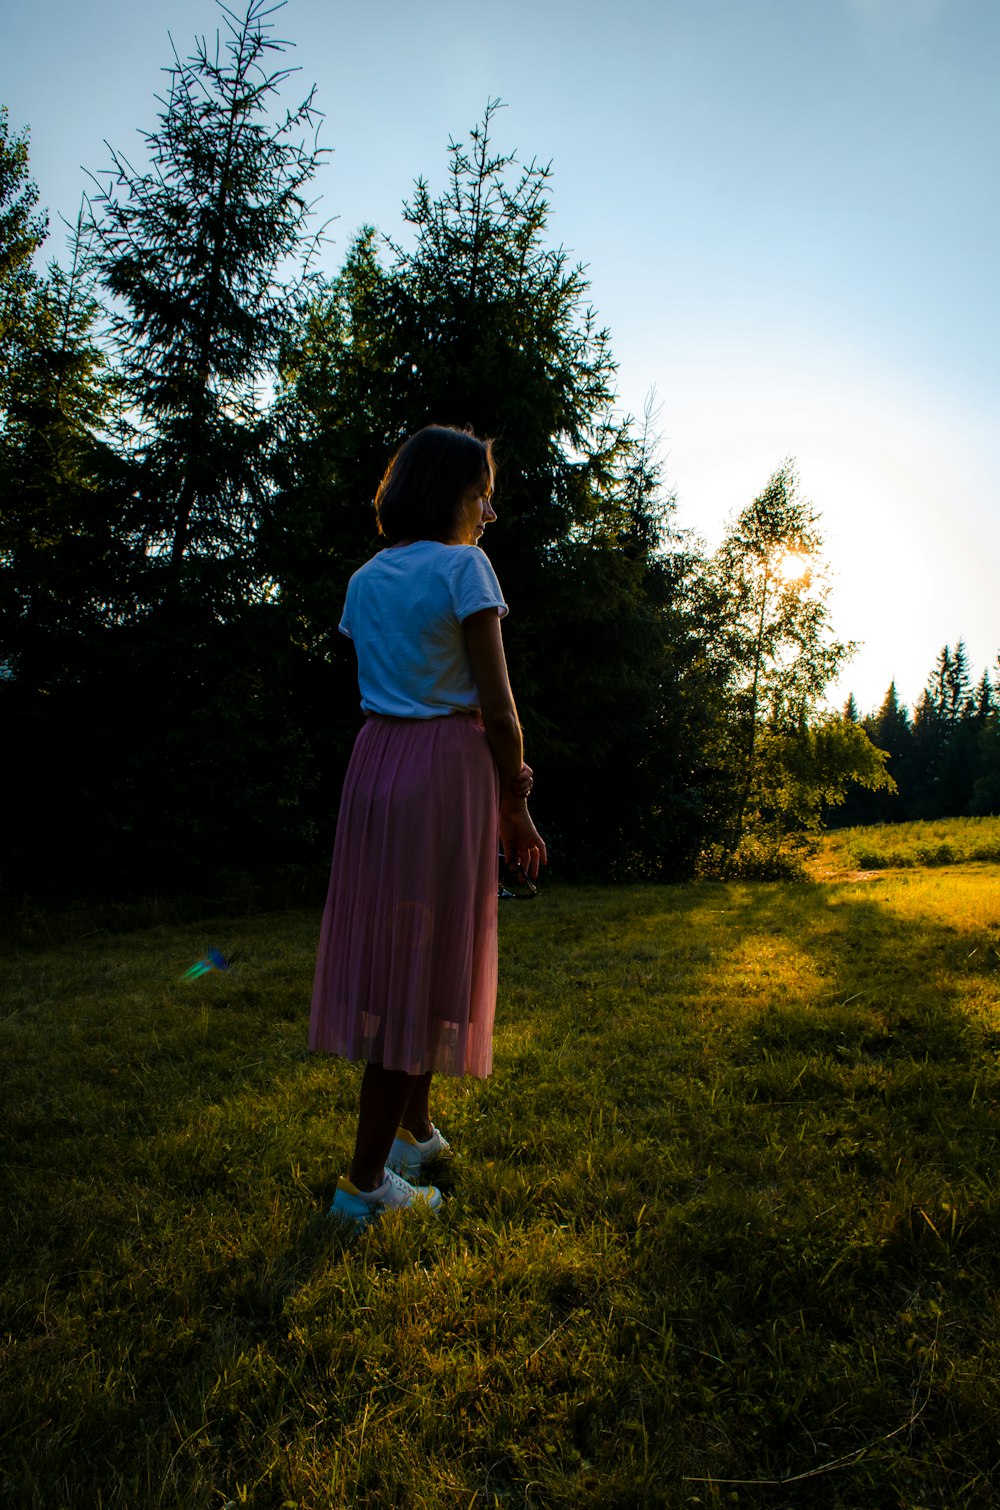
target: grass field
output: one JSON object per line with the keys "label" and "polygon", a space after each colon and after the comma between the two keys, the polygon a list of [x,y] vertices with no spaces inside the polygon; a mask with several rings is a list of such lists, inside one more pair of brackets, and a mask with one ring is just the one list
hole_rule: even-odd
{"label": "grass field", "polygon": [[[495,1075],[487,1082],[442,1082],[436,1115],[459,1154],[440,1182],[448,1197],[442,1215],[392,1218],[352,1241],[324,1215],[347,1155],[359,1071],[305,1053],[307,1000],[318,921],[315,910],[101,933],[7,954],[0,1024],[4,1107],[0,1503],[74,1510],[161,1507],[605,1506],[988,1507],[1000,1501],[1000,1067],[1000,867],[982,862],[822,883],[549,890],[534,904],[504,906]],[[183,984],[181,974],[211,944],[243,956],[230,973]]]}
{"label": "grass field", "polygon": [[826,847],[844,863],[859,869],[877,869],[927,867],[980,861],[1000,865],[1000,819],[992,817],[921,821],[903,824],[864,826],[827,835]]}

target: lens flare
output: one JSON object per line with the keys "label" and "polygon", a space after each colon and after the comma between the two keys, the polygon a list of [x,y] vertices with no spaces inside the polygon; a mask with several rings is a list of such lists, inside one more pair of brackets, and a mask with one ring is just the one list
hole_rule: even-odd
{"label": "lens flare", "polygon": [[204,958],[199,960],[186,971],[182,978],[188,981],[197,980],[207,973],[228,971],[231,964],[218,949],[209,947]]}

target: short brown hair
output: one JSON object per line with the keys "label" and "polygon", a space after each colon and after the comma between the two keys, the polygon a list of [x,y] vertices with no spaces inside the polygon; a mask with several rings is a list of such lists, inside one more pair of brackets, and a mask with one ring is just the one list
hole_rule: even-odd
{"label": "short brown hair", "polygon": [[394,455],[376,492],[375,505],[379,531],[389,542],[424,539],[443,541],[452,537],[459,503],[467,488],[481,482],[486,493],[493,491],[494,465],[491,440],[481,440],[469,430],[431,424],[408,438]]}

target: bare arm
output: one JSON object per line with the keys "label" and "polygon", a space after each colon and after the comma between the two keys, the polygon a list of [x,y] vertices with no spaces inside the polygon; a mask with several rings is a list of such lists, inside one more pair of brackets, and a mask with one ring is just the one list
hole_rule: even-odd
{"label": "bare arm", "polygon": [[486,609],[472,615],[464,621],[465,638],[485,729],[500,774],[501,794],[506,795],[512,782],[519,774],[523,761],[523,746],[521,730],[509,681],[501,635],[499,613],[494,609]]}
{"label": "bare arm", "polygon": [[539,863],[546,863],[545,846],[528,813],[526,797],[517,793],[523,766],[523,741],[509,680],[501,635],[499,613],[494,609],[485,609],[464,620],[464,633],[486,734],[499,771],[501,792],[500,835],[508,864],[515,859],[531,877],[537,875]]}

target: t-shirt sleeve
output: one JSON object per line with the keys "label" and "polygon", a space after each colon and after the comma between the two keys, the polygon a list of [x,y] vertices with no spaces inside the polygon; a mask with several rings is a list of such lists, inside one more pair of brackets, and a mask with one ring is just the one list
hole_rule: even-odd
{"label": "t-shirt sleeve", "polygon": [[498,579],[488,558],[479,547],[470,546],[455,552],[456,559],[450,582],[453,609],[460,623],[472,614],[487,608],[497,608],[501,618],[509,612]]}

